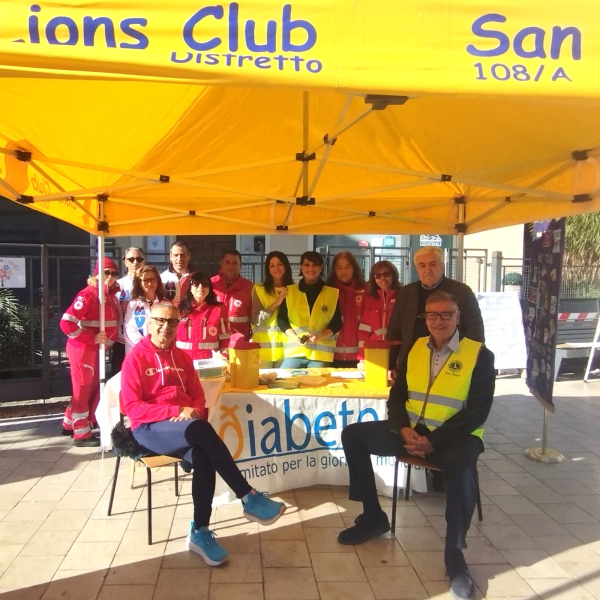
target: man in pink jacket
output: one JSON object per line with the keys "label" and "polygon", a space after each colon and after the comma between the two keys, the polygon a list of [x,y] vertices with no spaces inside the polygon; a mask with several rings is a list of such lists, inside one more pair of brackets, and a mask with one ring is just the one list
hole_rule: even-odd
{"label": "man in pink jacket", "polygon": [[186,543],[188,549],[201,555],[209,566],[217,566],[228,560],[227,551],[215,541],[213,532],[208,530],[217,472],[242,502],[245,518],[267,525],[274,523],[285,511],[285,504],[271,500],[250,486],[237,467],[228,449],[208,421],[204,420],[205,396],[191,359],[185,351],[177,348],[174,341],[180,320],[178,309],[170,302],[160,302],[153,306],[150,314],[149,335],[136,345],[127,356],[123,364],[121,379],[121,391],[124,408],[131,422],[133,436],[143,446],[154,453],[180,457],[191,463],[193,468],[192,493],[194,516]]}

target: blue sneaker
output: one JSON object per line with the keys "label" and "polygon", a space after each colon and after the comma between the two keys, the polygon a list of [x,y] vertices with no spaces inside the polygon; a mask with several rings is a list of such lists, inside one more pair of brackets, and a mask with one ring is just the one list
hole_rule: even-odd
{"label": "blue sneaker", "polygon": [[250,521],[258,522],[264,525],[270,525],[276,522],[285,511],[287,506],[282,502],[277,502],[267,498],[268,492],[258,492],[254,489],[249,493],[246,501],[242,500],[244,511],[244,516]]}
{"label": "blue sneaker", "polygon": [[209,566],[219,566],[228,560],[228,552],[214,539],[216,535],[214,531],[210,531],[204,528],[200,528],[199,530],[195,530],[194,522],[192,520],[191,525],[190,533],[186,539],[186,545],[187,549],[200,555]]}

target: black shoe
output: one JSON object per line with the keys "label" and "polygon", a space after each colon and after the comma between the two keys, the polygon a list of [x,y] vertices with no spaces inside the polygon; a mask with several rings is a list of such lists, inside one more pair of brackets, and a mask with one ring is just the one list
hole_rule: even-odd
{"label": "black shoe", "polygon": [[441,471],[435,470],[431,470],[432,479],[432,483],[434,491],[441,493],[445,493],[447,490],[445,474]]}
{"label": "black shoe", "polygon": [[73,436],[73,430],[68,429],[63,426],[61,431],[61,435],[64,436],[74,437]]}
{"label": "black shoe", "polygon": [[184,459],[182,459],[181,463],[180,461],[180,466],[184,473],[188,474],[192,472],[192,464],[188,461]]}
{"label": "black shoe", "polygon": [[446,548],[445,557],[446,570],[450,580],[450,592],[455,600],[472,600],[475,595],[475,586],[471,577],[462,552],[460,549],[452,549]]}
{"label": "black shoe", "polygon": [[389,520],[386,513],[382,511],[380,514],[374,517],[368,517],[364,514],[359,515],[355,520],[355,525],[341,532],[338,536],[338,542],[345,545],[355,545],[363,543],[372,538],[387,533],[390,529]]}
{"label": "black shoe", "polygon": [[78,439],[74,439],[74,445],[78,447],[100,447],[100,442],[99,438],[93,436],[88,438]]}

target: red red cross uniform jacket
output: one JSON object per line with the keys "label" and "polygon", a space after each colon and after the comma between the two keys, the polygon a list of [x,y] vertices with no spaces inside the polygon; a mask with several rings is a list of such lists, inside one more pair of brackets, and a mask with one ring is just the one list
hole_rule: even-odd
{"label": "red red cross uniform jacket", "polygon": [[[69,360],[72,384],[72,399],[66,411],[63,423],[64,429],[73,430],[75,439],[84,439],[91,436],[90,411],[94,413],[99,400],[99,377],[97,372],[99,361],[99,346],[95,342],[95,336],[100,330],[100,307],[97,287],[89,285],[80,292],[62,317],[60,324],[62,330],[68,337],[66,348],[67,356]],[[108,337],[107,346],[113,345],[117,338],[119,321],[119,307],[116,295],[117,288],[115,285],[105,296],[105,331]]]}
{"label": "red red cross uniform jacket", "polygon": [[385,291],[377,289],[377,299],[369,293],[365,294],[363,314],[359,326],[359,359],[364,361],[364,342],[374,340],[385,340],[390,318],[396,299],[396,290],[391,290]]}
{"label": "red red cross uniform jacket", "polygon": [[207,359],[212,358],[212,351],[226,351],[228,346],[231,335],[227,319],[227,310],[224,304],[212,305],[204,303],[192,310],[188,316],[183,318],[177,330],[176,347],[186,351],[192,359]]}
{"label": "red red cross uniform jacket", "polygon": [[339,291],[339,304],[343,322],[342,327],[338,334],[334,356],[334,360],[353,361],[357,361],[359,349],[358,344],[358,330],[363,312],[363,308],[365,293],[364,287],[357,289],[354,279],[350,284],[346,285],[336,280],[334,284]]}
{"label": "red red cross uniform jacket", "polygon": [[252,304],[251,294],[254,283],[240,276],[239,276],[228,289],[226,282],[222,276],[222,271],[219,274],[211,278],[214,290],[219,301],[226,305],[227,310],[230,330],[242,334],[246,340],[250,340]]}

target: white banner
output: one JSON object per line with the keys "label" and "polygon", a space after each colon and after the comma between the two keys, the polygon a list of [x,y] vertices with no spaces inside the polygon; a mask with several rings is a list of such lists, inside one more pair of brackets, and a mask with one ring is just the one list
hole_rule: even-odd
{"label": "white banner", "polygon": [[0,287],[7,288],[26,288],[26,263],[25,258],[0,257]]}
{"label": "white banner", "polygon": [[[252,486],[259,490],[273,493],[320,484],[346,485],[350,482],[341,441],[342,428],[351,423],[386,419],[386,400],[381,398],[291,396],[233,392],[222,394],[211,412],[210,422],[228,447],[239,468]],[[372,457],[378,492],[392,497],[394,457],[377,457]],[[218,476],[214,500],[217,505],[233,501],[236,497]],[[426,492],[425,471],[414,467],[411,473],[411,490]],[[399,488],[403,488],[406,476],[406,467],[399,465]]]}

